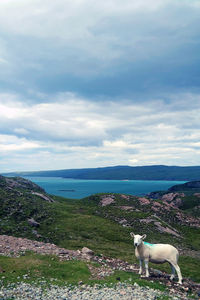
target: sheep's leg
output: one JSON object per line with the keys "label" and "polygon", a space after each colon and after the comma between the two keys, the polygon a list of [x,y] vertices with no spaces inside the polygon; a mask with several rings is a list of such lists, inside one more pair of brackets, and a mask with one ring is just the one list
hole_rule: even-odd
{"label": "sheep's leg", "polygon": [[171,263],[172,265],[175,269],[177,273],[178,277],[178,283],[181,284],[182,284],[182,276],[180,268],[178,265],[179,264],[173,263]]}
{"label": "sheep's leg", "polygon": [[175,276],[175,269],[171,263],[171,267],[172,273],[170,277],[170,280],[173,280]]}
{"label": "sheep's leg", "polygon": [[140,276],[142,273],[142,266],[143,262],[140,258],[139,263],[140,265],[139,272]]}
{"label": "sheep's leg", "polygon": [[149,277],[149,271],[148,264],[148,260],[146,260],[144,261],[145,265],[146,277]]}

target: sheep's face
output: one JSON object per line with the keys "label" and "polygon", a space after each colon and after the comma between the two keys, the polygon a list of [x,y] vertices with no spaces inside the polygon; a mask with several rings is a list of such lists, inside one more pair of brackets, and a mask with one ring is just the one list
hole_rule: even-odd
{"label": "sheep's face", "polygon": [[136,235],[132,233],[131,234],[131,235],[134,239],[134,246],[137,247],[142,243],[143,239],[147,238],[146,237],[146,234],[142,235],[143,236],[139,235]]}

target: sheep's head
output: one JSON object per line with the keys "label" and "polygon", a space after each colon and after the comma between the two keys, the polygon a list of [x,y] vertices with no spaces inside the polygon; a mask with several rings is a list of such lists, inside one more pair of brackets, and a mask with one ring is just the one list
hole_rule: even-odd
{"label": "sheep's head", "polygon": [[135,247],[139,246],[146,237],[146,234],[142,235],[143,236],[139,235],[135,235],[132,231],[130,234],[132,238],[133,236],[134,240],[134,245]]}

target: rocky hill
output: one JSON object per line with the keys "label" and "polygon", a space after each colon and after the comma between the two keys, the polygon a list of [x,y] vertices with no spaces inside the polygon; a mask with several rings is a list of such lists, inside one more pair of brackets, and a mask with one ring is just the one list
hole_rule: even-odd
{"label": "rocky hill", "polygon": [[192,215],[199,217],[200,215],[200,181],[191,181],[193,182],[188,182],[183,184],[175,185],[170,188],[166,191],[163,191],[153,192],[149,194],[148,195],[149,198],[156,200],[160,199],[162,201],[166,201],[172,205],[182,210],[186,211]]}
{"label": "rocky hill", "polygon": [[[190,243],[190,238],[194,232],[198,232],[200,235],[200,220],[199,215],[194,216],[189,210],[183,210],[179,208],[181,202],[184,197],[184,194],[174,193],[176,194],[170,193],[162,196],[162,200],[154,200],[150,198],[118,194],[111,194],[93,195],[87,198],[88,203],[92,203],[94,202],[97,207],[95,213],[100,216],[114,221],[126,228],[129,228],[141,234],[145,232],[150,240],[156,244],[157,240],[164,242],[173,242],[175,244],[185,246]],[[199,248],[200,244],[195,242],[192,247]]]}
{"label": "rocky hill", "polygon": [[[152,193],[147,197],[141,197],[119,194],[97,194],[78,201],[74,200],[62,200],[58,197],[50,197],[42,188],[28,180],[18,177],[11,178],[0,176],[0,201],[1,205],[0,216],[0,233],[39,239],[44,241],[61,242],[74,239],[74,246],[81,231],[84,231],[83,236],[87,236],[90,241],[91,232],[89,227],[87,233],[87,220],[85,220],[85,230],[78,229],[70,233],[71,229],[64,229],[65,224],[77,215],[81,224],[83,219],[90,215],[94,218],[101,218],[102,221],[106,219],[127,232],[133,230],[139,233],[145,232],[154,243],[158,239],[164,242],[174,239],[174,243],[181,244],[185,246],[190,243],[190,238],[191,234],[200,230],[199,208],[200,194],[195,193],[191,196],[186,195],[182,192],[173,192],[169,191],[161,193]],[[190,246],[194,248],[200,246],[200,242],[194,240]]]}
{"label": "rocky hill", "polygon": [[[183,271],[184,276],[190,277],[197,281],[200,281],[200,273],[196,266],[199,262],[200,256],[200,221],[198,208],[195,215],[193,210],[199,206],[195,205],[192,209],[185,207],[182,209],[180,203],[186,196],[179,192],[163,194],[161,198],[155,200],[148,197],[139,197],[121,194],[98,194],[79,200],[72,200],[54,196],[50,196],[41,188],[27,180],[20,178],[9,178],[0,176],[0,234],[31,239],[43,242],[52,243],[62,248],[77,251],[85,247],[92,249],[96,256],[103,256],[119,259],[133,263],[138,262],[133,255],[134,248],[130,235],[132,231],[139,234],[147,234],[147,241],[153,243],[161,242],[173,244],[180,250],[181,254],[180,266]],[[158,268],[165,271],[165,267],[159,266]]]}
{"label": "rocky hill", "polygon": [[45,221],[46,222],[48,218],[51,218],[50,207],[50,203],[55,201],[40,187],[34,183],[28,180],[18,177],[6,177],[0,176],[0,234],[12,234],[18,236],[27,236],[33,238],[39,236],[37,233],[37,227],[39,227],[40,223]]}

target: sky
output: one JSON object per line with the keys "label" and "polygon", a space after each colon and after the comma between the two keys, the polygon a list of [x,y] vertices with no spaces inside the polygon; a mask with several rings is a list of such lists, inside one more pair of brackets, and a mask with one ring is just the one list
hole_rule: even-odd
{"label": "sky", "polygon": [[170,165],[189,166],[200,165],[200,0],[109,0],[103,1],[89,0],[0,0],[0,172],[46,170],[124,165],[134,166],[151,165]]}

